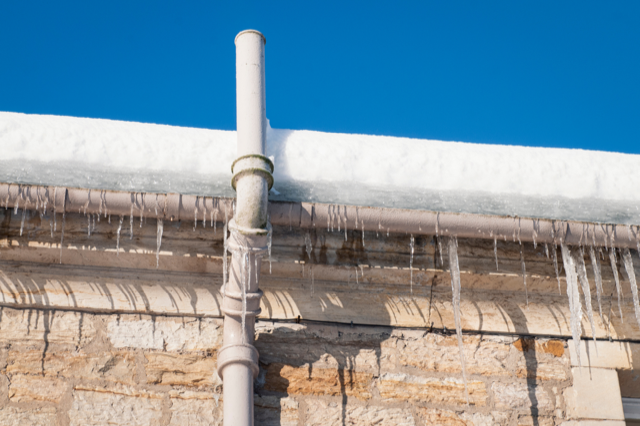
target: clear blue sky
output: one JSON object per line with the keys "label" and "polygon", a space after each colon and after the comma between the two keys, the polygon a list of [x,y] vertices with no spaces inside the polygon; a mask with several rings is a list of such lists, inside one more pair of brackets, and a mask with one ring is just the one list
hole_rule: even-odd
{"label": "clear blue sky", "polygon": [[378,134],[475,142],[594,149],[640,154],[640,1],[433,1],[398,2],[346,1],[202,1],[108,1],[46,2],[24,0],[0,2],[0,111],[80,116],[220,129],[235,129],[235,34],[251,27],[266,34],[267,114],[273,127],[355,133]]}

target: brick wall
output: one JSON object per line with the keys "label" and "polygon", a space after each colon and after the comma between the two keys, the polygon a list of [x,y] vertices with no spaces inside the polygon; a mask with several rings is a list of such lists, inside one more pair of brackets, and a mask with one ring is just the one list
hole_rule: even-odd
{"label": "brick wall", "polygon": [[[564,393],[572,384],[570,356],[565,341],[474,335],[464,336],[470,403],[467,407],[455,335],[385,327],[355,327],[326,324],[301,324],[258,322],[256,344],[261,354],[261,373],[256,382],[256,425],[491,425],[549,425],[561,423],[567,412]],[[215,374],[216,352],[221,344],[222,320],[135,315],[105,315],[74,312],[2,308],[0,320],[0,425],[103,425],[185,425],[220,425],[222,416],[222,385]]]}

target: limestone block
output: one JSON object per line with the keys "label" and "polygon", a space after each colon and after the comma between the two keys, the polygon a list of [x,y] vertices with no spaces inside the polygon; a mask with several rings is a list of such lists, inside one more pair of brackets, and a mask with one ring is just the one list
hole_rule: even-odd
{"label": "limestone block", "polygon": [[564,396],[566,403],[566,410],[568,419],[590,419],[613,420],[624,420],[622,401],[618,380],[618,376],[615,370],[583,367],[572,367],[573,386],[564,390]]}
{"label": "limestone block", "polygon": [[[466,404],[466,398],[464,384],[461,379],[453,378],[442,379],[438,378],[429,378],[400,374],[384,373],[376,384],[381,396],[386,401],[409,401],[423,403],[428,402],[446,404]],[[485,383],[480,381],[468,380],[469,403],[478,406],[484,406],[487,402],[487,393]]]}
{"label": "limestone block", "polygon": [[[459,350],[456,336],[444,336],[431,333],[419,339],[398,340],[399,362],[401,366],[415,367],[422,370],[449,373],[461,373],[461,366]],[[468,374],[480,374],[490,376],[511,374],[507,366],[507,362],[513,338],[508,338],[488,336],[463,336],[465,360]]]}
{"label": "limestone block", "polygon": [[0,409],[0,425],[7,426],[50,426],[55,424],[56,418],[56,411],[54,407],[29,408],[15,407],[10,406]]}
{"label": "limestone block", "polygon": [[372,397],[371,388],[373,378],[372,374],[346,370],[313,368],[312,366],[302,367],[294,367],[276,363],[267,365],[266,381],[264,386],[266,390],[291,394],[336,396],[341,395],[353,396],[361,400],[367,400]]}
{"label": "limestone block", "polygon": [[[344,327],[340,326],[320,327],[314,325],[294,324],[279,324],[258,322],[256,330],[256,347],[260,353],[261,363],[278,363],[299,366],[311,364],[316,368],[329,368],[354,370],[378,374],[381,367],[388,369],[396,367],[392,351],[385,344],[389,338],[389,329],[381,330],[376,328],[369,330],[363,327]],[[288,351],[282,351],[282,344],[288,345]],[[289,345],[292,340],[301,344]]]}
{"label": "limestone block", "polygon": [[60,379],[48,377],[25,375],[14,375],[10,378],[9,393],[9,397],[12,402],[44,401],[58,403],[68,389],[66,381]]}
{"label": "limestone block", "polygon": [[352,405],[348,404],[346,406],[338,403],[318,400],[307,401],[305,426],[340,426],[344,425],[357,426],[367,426],[371,425],[384,426],[414,426],[415,422],[410,409],[384,407],[371,405],[367,406]]}
{"label": "limestone block", "polygon": [[42,351],[9,351],[8,358],[7,373],[16,374],[43,374],[47,376],[58,376],[68,378],[95,379],[104,379],[111,382],[132,385],[136,382],[134,380],[136,367],[133,355],[125,352],[111,352],[99,354],[90,354],[79,352],[64,351],[54,353],[48,352],[43,356]]}
{"label": "limestone block", "polygon": [[216,373],[217,357],[207,357],[196,354],[180,354],[165,352],[153,353],[145,353],[145,357],[147,361],[145,368],[148,383],[171,385],[200,386],[218,384],[219,380]]}
{"label": "limestone block", "polygon": [[159,317],[154,319],[138,319],[138,316],[127,316],[119,319],[114,318],[109,321],[107,327],[108,336],[115,348],[134,348],[176,351],[214,351],[221,345],[222,339],[221,321],[213,319],[176,319]]}
{"label": "limestone block", "polygon": [[254,408],[255,424],[263,426],[297,426],[299,421],[299,416],[298,412],[299,404],[295,399],[288,397],[283,398],[274,396],[264,396],[254,395]]}
{"label": "limestone block", "polygon": [[494,382],[491,387],[494,395],[494,399],[495,407],[499,409],[536,409],[540,412],[547,412],[552,411],[555,407],[553,398],[542,388],[538,386],[534,389],[530,389],[526,382],[512,382],[508,383]]}
{"label": "limestone block", "polygon": [[103,425],[128,426],[159,426],[162,415],[162,395],[150,392],[140,391],[128,387],[106,388],[76,387],[73,393],[73,403],[69,412],[70,426]]}
{"label": "limestone block", "polygon": [[177,391],[170,391],[171,406],[170,410],[171,414],[170,426],[180,426],[184,425],[195,426],[215,426],[222,425],[222,406],[219,400],[219,394],[214,394],[207,392]]}
{"label": "limestone block", "polygon": [[518,417],[517,426],[554,426],[554,421],[553,417],[541,416],[522,415]]}
{"label": "limestone block", "polygon": [[[618,369],[636,369],[640,367],[640,344],[624,342],[597,341],[597,352],[593,340],[580,340],[580,359],[582,366],[587,367]],[[568,344],[571,362],[571,366],[579,367],[574,341],[570,340]]]}
{"label": "limestone block", "polygon": [[418,416],[423,420],[423,424],[441,426],[501,426],[507,424],[509,417],[507,413],[493,412],[488,414],[478,413],[459,412],[447,410],[417,407]]}
{"label": "limestone block", "polygon": [[94,338],[96,333],[89,315],[81,313],[59,311],[15,310],[3,308],[0,323],[0,342],[16,345],[29,345],[60,344],[72,346],[82,346]]}

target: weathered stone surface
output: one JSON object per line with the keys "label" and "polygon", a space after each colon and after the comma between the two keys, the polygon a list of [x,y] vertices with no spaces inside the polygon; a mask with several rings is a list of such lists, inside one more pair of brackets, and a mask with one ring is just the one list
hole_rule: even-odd
{"label": "weathered stone surface", "polygon": [[[259,322],[256,329],[256,347],[259,351],[261,362],[266,363],[278,363],[299,366],[311,364],[315,368],[328,368],[353,370],[378,374],[381,368],[385,369],[394,368],[395,364],[394,353],[388,349],[389,329],[369,328],[363,327],[353,328],[342,326],[329,327],[313,325],[291,324],[279,324]],[[288,346],[288,351],[282,351],[282,346],[293,339],[301,344]]]}
{"label": "weathered stone surface", "polygon": [[211,319],[176,319],[159,317],[139,320],[137,316],[128,316],[118,319],[114,318],[108,322],[107,328],[108,336],[115,348],[135,348],[174,351],[214,351],[220,346],[222,337],[221,321]]}
{"label": "weathered stone surface", "polygon": [[[631,369],[640,367],[640,344],[625,342],[610,342],[601,340],[597,342],[597,350],[592,340],[580,340],[580,360],[583,367],[590,367],[616,369]],[[568,344],[570,354],[571,366],[579,367],[574,341],[570,340]]]}
{"label": "weathered stone surface", "polygon": [[526,382],[506,383],[498,382],[494,382],[491,387],[494,395],[494,399],[495,407],[499,409],[511,409],[530,408],[538,410],[538,412],[545,412],[552,411],[555,407],[553,398],[541,387],[536,387],[535,390],[529,388]]}
{"label": "weathered stone surface", "polygon": [[297,426],[299,421],[299,415],[298,411],[299,405],[297,401],[288,397],[282,398],[274,396],[264,396],[254,395],[254,410],[255,424],[263,426]]}
{"label": "weathered stone surface", "polygon": [[7,426],[50,426],[55,424],[56,418],[56,410],[54,407],[26,408],[9,406],[0,409],[0,425]]}
{"label": "weathered stone surface", "polygon": [[9,393],[10,401],[17,402],[41,401],[58,403],[61,399],[68,388],[67,383],[63,380],[55,378],[38,376],[24,375],[14,375],[10,378]]}
{"label": "weathered stone surface", "polygon": [[[466,399],[464,383],[461,379],[450,378],[446,379],[420,377],[403,374],[396,374],[386,373],[381,376],[377,384],[378,389],[382,398],[386,400],[398,400],[424,403],[426,402],[448,404],[466,404]],[[470,404],[478,406],[484,406],[487,402],[487,392],[484,382],[478,381],[468,380],[469,400]]]}
{"label": "weathered stone surface", "polygon": [[307,403],[305,425],[310,426],[340,426],[344,425],[357,426],[367,426],[371,425],[386,426],[414,426],[415,424],[411,411],[407,409],[382,407],[373,405],[363,406],[346,404],[345,406],[336,402],[330,402],[319,400],[314,400]]}
{"label": "weathered stone surface", "polygon": [[563,381],[568,379],[567,369],[563,363],[538,359],[533,354],[530,359],[522,357],[517,360],[516,376],[520,378],[524,378],[549,381],[547,380]]}
{"label": "weathered stone surface", "polygon": [[554,420],[552,417],[542,416],[521,415],[518,418],[517,426],[554,426]]}
{"label": "weathered stone surface", "polygon": [[486,414],[480,413],[470,413],[420,407],[417,410],[419,416],[425,425],[446,426],[486,426],[503,425],[507,424],[508,415],[499,412]]}
{"label": "weathered stone surface", "polygon": [[560,426],[624,426],[627,424],[623,421],[605,420],[579,420],[581,421],[571,420],[573,421],[568,421],[560,423]]}
{"label": "weathered stone surface", "polygon": [[181,426],[185,425],[194,426],[217,426],[222,424],[222,405],[219,399],[220,394],[214,394],[206,392],[178,391],[170,391],[171,409],[171,415],[170,426]]}
{"label": "weathered stone surface", "polygon": [[567,418],[572,419],[624,420],[624,416],[618,376],[615,370],[583,367],[572,367],[573,385],[564,391],[566,406]]}
{"label": "weathered stone surface", "polygon": [[304,367],[294,367],[276,363],[267,365],[265,389],[272,391],[290,394],[315,395],[328,395],[332,396],[343,395],[352,396],[362,400],[366,400],[372,398],[371,387],[373,378],[372,374],[345,370],[312,368],[312,366]]}
{"label": "weathered stone surface", "polygon": [[514,342],[513,346],[521,352],[531,351],[538,352],[547,353],[557,357],[563,356],[565,351],[565,343],[559,340],[548,340],[528,338],[520,338]]}
{"label": "weathered stone surface", "polygon": [[217,357],[204,357],[200,355],[192,354],[180,354],[164,352],[162,353],[145,353],[145,357],[147,361],[145,368],[148,383],[172,385],[199,386],[217,384],[220,382],[216,373]]}
{"label": "weathered stone surface", "polygon": [[[456,336],[444,336],[431,333],[419,339],[398,340],[399,359],[400,365],[418,368],[422,370],[450,373],[461,373],[461,366],[459,350]],[[513,338],[478,336],[463,336],[466,366],[468,374],[496,375],[507,375],[511,374],[507,366],[507,361]]]}
{"label": "weathered stone surface", "polygon": [[0,321],[0,342],[15,345],[29,345],[60,344],[72,346],[82,346],[94,338],[96,332],[92,322],[88,319],[89,315],[80,313],[59,311],[21,310],[15,310],[3,308]]}
{"label": "weathered stone surface", "polygon": [[42,351],[10,351],[8,355],[7,373],[16,374],[43,374],[47,376],[59,376],[67,378],[96,379],[104,379],[112,382],[131,385],[135,383],[134,379],[136,367],[133,354],[123,352],[119,352],[96,354],[90,354],[79,352],[64,351],[55,353],[47,353],[43,356]]}
{"label": "weathered stone surface", "polygon": [[162,415],[162,395],[150,392],[139,391],[126,387],[118,387],[113,389],[76,387],[73,393],[73,400],[72,407],[69,412],[70,426],[103,425],[130,426],[159,426]]}

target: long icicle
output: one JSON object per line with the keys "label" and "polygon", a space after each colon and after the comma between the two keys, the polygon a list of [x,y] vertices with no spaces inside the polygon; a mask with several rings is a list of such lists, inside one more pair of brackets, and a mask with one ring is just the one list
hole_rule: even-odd
{"label": "long icicle", "polygon": [[157,264],[156,267],[158,270],[159,266],[159,256],[161,245],[163,233],[163,219],[157,219],[157,241],[156,260]]}
{"label": "long icicle", "polygon": [[633,299],[635,314],[640,327],[640,306],[639,302],[637,284],[633,262],[633,260],[629,249],[627,248],[623,250],[623,261],[628,278],[630,283]]}
{"label": "long icicle", "polygon": [[596,352],[596,354],[598,353],[595,324],[594,322],[592,306],[592,302],[589,283],[587,275],[586,266],[584,260],[584,253],[582,248],[580,248],[579,252],[574,253],[574,262],[576,262],[578,278],[582,289],[587,315],[589,319]]}
{"label": "long icicle", "polygon": [[469,405],[469,396],[466,371],[466,364],[464,354],[464,350],[461,331],[460,304],[460,297],[461,287],[459,263],[458,259],[457,248],[457,237],[449,237],[448,240],[449,265],[450,269],[452,290],[452,298],[456,331],[461,362],[467,405]]}
{"label": "long icicle", "polygon": [[561,243],[561,249],[567,284],[567,293],[571,315],[570,316],[570,322],[572,335],[579,364],[581,367],[580,350],[580,342],[582,330],[581,324],[582,318],[582,310],[580,300],[580,294],[578,289],[576,267],[569,248],[563,243]]}
{"label": "long icicle", "polygon": [[598,259],[593,246],[590,246],[590,257],[593,271],[596,284],[596,288],[599,311],[600,316],[602,321],[604,322],[602,311],[601,302],[601,298],[603,291],[602,284],[601,267],[599,259]]}
{"label": "long icicle", "polygon": [[559,294],[561,294],[561,285],[560,280],[558,263],[557,254],[557,247],[555,243],[554,242],[554,247],[552,251],[552,255],[555,273],[557,279]]}
{"label": "long icicle", "polygon": [[411,234],[410,239],[410,284],[411,294],[413,294],[413,264],[415,245],[415,239],[413,235],[414,234]]}
{"label": "long icicle", "polygon": [[529,307],[528,298],[528,292],[526,278],[526,269],[524,257],[523,252],[523,247],[521,241],[520,243],[520,256],[522,273],[523,283],[525,291],[525,295],[527,308]]}
{"label": "long icicle", "polygon": [[622,303],[621,299],[622,297],[622,293],[621,288],[617,266],[616,249],[612,246],[609,251],[610,262],[616,286],[618,301],[619,312],[621,321],[623,324]]}

